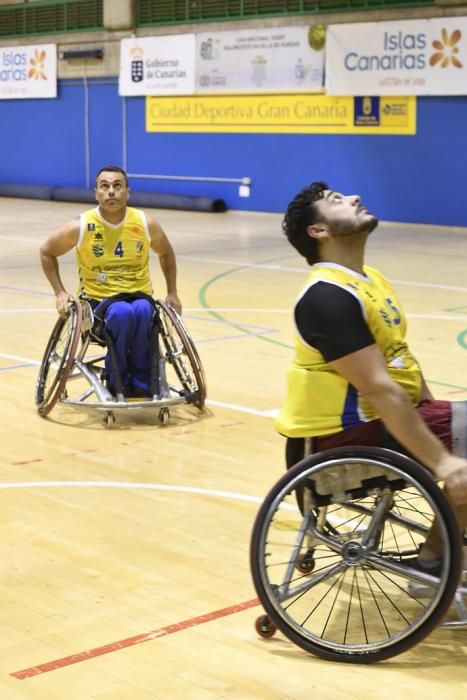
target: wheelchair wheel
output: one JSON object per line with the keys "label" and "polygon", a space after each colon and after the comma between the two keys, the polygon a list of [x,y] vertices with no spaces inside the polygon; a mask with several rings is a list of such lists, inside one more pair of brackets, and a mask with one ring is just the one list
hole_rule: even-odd
{"label": "wheelchair wheel", "polygon": [[[328,660],[358,663],[368,663],[390,658],[407,650],[428,635],[442,620],[452,602],[461,573],[461,540],[453,512],[443,492],[426,469],[407,457],[385,449],[356,447],[331,450],[310,456],[285,473],[267,495],[256,518],[251,538],[250,561],[254,585],[272,626],[276,626],[290,640],[307,651]],[[417,567],[416,556],[435,519],[443,544],[443,558],[439,572],[428,574]],[[413,592],[413,582],[423,585],[426,597],[418,597]],[[312,551],[313,567],[302,566]]]}
{"label": "wheelchair wheel", "polygon": [[41,364],[35,390],[35,401],[39,414],[44,417],[50,412],[64,392],[67,380],[71,372],[81,333],[82,309],[81,305],[78,301],[74,300],[70,307],[66,318],[59,317],[50,336]]}
{"label": "wheelchair wheel", "polygon": [[155,300],[158,308],[162,330],[162,339],[167,355],[168,362],[172,365],[189,403],[193,403],[198,409],[202,410],[204,406],[206,397],[206,382],[203,368],[197,350],[180,316],[169,306],[160,300]]}

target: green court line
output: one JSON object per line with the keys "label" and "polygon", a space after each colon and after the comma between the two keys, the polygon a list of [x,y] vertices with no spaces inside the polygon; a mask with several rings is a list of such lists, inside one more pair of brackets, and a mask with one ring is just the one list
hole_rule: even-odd
{"label": "green court line", "polygon": [[[210,316],[242,332],[259,340],[273,344],[287,349],[293,351],[293,346],[254,332],[250,329],[230,321],[219,313],[210,308],[207,298],[207,292],[211,286],[219,280],[242,270],[248,269],[252,264],[242,265],[217,275],[209,279],[201,288],[198,295],[199,300],[203,308],[207,310]],[[442,382],[435,381],[427,379],[430,384],[463,390],[467,390],[467,386],[464,386]],[[457,339],[462,348],[467,349],[467,329],[460,333]],[[284,259],[284,255],[280,257],[260,262],[254,264],[265,264]]]}
{"label": "green court line", "polygon": [[463,349],[467,349],[467,329],[464,329],[457,337],[457,341],[459,344]]}
{"label": "green court line", "polygon": [[463,390],[467,390],[467,386],[462,386],[443,382],[435,381],[427,379],[426,381],[430,384],[447,387]]}
{"label": "green court line", "polygon": [[[200,289],[198,297],[202,307],[206,309],[211,316],[235,329],[239,330],[246,334],[269,343],[285,348],[289,350],[293,350],[293,346],[271,338],[255,333],[250,329],[230,321],[217,312],[211,309],[207,300],[207,292],[210,287],[219,280],[232,274],[251,267],[251,265],[243,265],[214,276],[207,281]],[[279,258],[275,258],[255,264],[265,264],[279,260],[284,260],[283,255]]]}
{"label": "green court line", "polygon": [[447,309],[443,309],[444,312],[465,312],[467,311],[467,307],[466,305],[462,305],[464,306],[445,308]]}

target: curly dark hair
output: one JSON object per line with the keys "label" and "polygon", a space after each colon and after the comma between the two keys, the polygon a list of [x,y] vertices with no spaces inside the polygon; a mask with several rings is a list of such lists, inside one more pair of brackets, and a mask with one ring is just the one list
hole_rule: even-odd
{"label": "curly dark hair", "polygon": [[306,228],[316,222],[315,213],[313,204],[318,200],[322,199],[324,191],[329,189],[327,183],[318,181],[312,183],[299,192],[289,204],[282,223],[282,229],[288,240],[291,244],[301,255],[305,257],[310,266],[319,261],[319,253],[317,241],[308,235]]}

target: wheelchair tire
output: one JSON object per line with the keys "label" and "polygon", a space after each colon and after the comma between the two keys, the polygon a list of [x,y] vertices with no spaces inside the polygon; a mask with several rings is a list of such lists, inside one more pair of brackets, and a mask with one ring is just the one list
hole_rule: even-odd
{"label": "wheelchair tire", "polygon": [[[445,495],[426,468],[404,455],[380,448],[344,447],[315,454],[301,461],[281,477],[267,495],[259,511],[253,528],[250,549],[250,565],[257,594],[272,624],[294,643],[306,651],[328,660],[351,663],[371,663],[390,658],[406,651],[422,640],[441,623],[454,597],[462,569],[461,540],[453,511]],[[406,582],[424,579],[413,563],[413,553],[423,542],[435,517],[441,533],[443,545],[443,559],[440,573],[428,580],[428,601],[413,596]],[[361,480],[362,488],[345,490],[342,479],[361,465],[383,475],[377,478]],[[299,573],[296,566],[310,545],[306,538],[313,538],[315,567],[309,572]],[[296,493],[305,488],[311,493],[309,511],[296,506]],[[338,484],[339,491],[323,497],[315,484],[329,483]],[[324,509],[324,524],[321,531],[316,528],[318,509]],[[376,533],[367,547],[363,546],[368,533]],[[380,510],[384,500],[387,510]]]}
{"label": "wheelchair tire", "polygon": [[74,299],[69,308],[69,312],[66,318],[58,318],[48,342],[41,364],[35,390],[35,401],[39,414],[43,417],[47,416],[53,408],[64,391],[67,381],[72,369],[81,333],[82,309],[81,304]]}
{"label": "wheelchair tire", "polygon": [[[194,404],[201,411],[204,407],[207,393],[205,375],[199,355],[193,342],[180,316],[166,303],[159,299],[156,302],[162,327],[162,338],[169,361],[172,365],[179,381],[188,397],[194,397],[187,402]],[[189,368],[183,356],[188,360]]]}

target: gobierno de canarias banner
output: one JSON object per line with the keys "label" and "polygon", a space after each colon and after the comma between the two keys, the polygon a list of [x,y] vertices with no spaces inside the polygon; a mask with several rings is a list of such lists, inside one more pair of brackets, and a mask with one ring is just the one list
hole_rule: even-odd
{"label": "gobierno de canarias banner", "polygon": [[57,54],[56,45],[52,44],[44,45],[10,46],[0,47],[0,99],[56,98],[57,94]]}
{"label": "gobierno de canarias banner", "polygon": [[239,30],[202,33],[196,35],[196,93],[226,93],[241,92],[245,93],[293,91],[319,92],[323,91],[324,73],[325,26],[320,25],[307,26],[248,28]]}
{"label": "gobierno de canarias banner", "polygon": [[125,39],[121,41],[120,58],[119,95],[126,96],[165,95],[193,94],[195,89],[195,34],[181,34],[180,35],[151,37],[132,39]]}
{"label": "gobierno de canarias banner", "polygon": [[326,48],[325,87],[327,95],[467,95],[467,17],[451,17],[440,19],[396,21],[338,25],[329,25],[327,32]]}
{"label": "gobierno de canarias banner", "polygon": [[337,97],[303,94],[283,95],[271,94],[267,95],[206,95],[179,97],[146,97],[146,131],[151,132],[264,133],[354,134],[416,134],[416,98],[407,96],[397,97]]}

